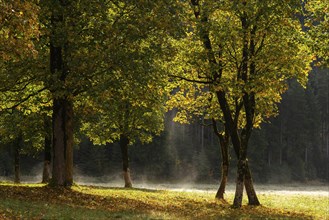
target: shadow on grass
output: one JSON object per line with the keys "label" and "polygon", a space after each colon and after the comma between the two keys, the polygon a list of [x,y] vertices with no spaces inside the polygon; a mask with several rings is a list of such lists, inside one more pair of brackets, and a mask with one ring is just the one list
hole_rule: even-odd
{"label": "shadow on grass", "polygon": [[[62,215],[72,218],[83,219],[89,218],[100,219],[105,217],[112,218],[116,217],[123,219],[147,219],[151,218],[170,219],[174,218],[179,219],[245,219],[260,218],[275,219],[279,218],[284,219],[311,219],[311,216],[290,211],[279,210],[261,206],[257,207],[248,206],[244,206],[240,209],[236,209],[230,208],[230,205],[219,201],[201,198],[200,194],[186,194],[178,192],[173,192],[161,190],[155,190],[140,188],[125,188],[90,186],[76,186],[72,189],[60,188],[55,188],[47,186],[30,186],[8,185],[0,185],[0,206],[2,210],[12,210],[12,217],[17,217],[17,215],[24,215],[25,211],[31,209],[29,213],[36,213],[28,216],[35,219],[41,219],[41,216],[54,212],[63,212]],[[78,212],[78,214],[74,214],[70,212]],[[18,205],[10,205],[16,203]],[[17,211],[22,210],[22,212]]]}

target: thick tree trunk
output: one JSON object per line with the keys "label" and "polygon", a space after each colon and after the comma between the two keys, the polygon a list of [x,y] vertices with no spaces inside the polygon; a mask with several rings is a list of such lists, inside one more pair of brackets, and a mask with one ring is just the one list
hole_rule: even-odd
{"label": "thick tree trunk", "polygon": [[64,130],[65,134],[65,150],[66,168],[65,185],[68,186],[72,186],[73,182],[73,149],[74,141],[73,114],[73,105],[72,101],[68,100],[66,100],[65,105],[65,116],[64,114],[65,122],[65,126]]}
{"label": "thick tree trunk", "polygon": [[[52,134],[53,146],[52,148],[53,152],[52,156],[53,161],[52,178],[51,184],[55,186],[64,186],[65,184],[65,126],[65,109],[64,105],[65,101],[64,98],[54,96],[53,101],[52,127]],[[63,58],[62,47],[58,42],[59,34],[56,26],[61,25],[63,21],[63,17],[61,11],[54,10],[51,17],[52,31],[50,41],[50,70],[55,80],[51,84],[55,84],[59,83],[60,78],[56,75],[60,74],[63,75]],[[53,91],[52,92],[56,92],[56,87]]]}
{"label": "thick tree trunk", "polygon": [[60,98],[58,99],[54,99],[53,106],[53,168],[52,183],[56,186],[71,186],[73,183],[73,127],[72,123],[73,119],[73,107],[72,103],[69,99],[65,98]]}
{"label": "thick tree trunk", "polygon": [[129,163],[128,148],[129,141],[128,137],[127,137],[123,134],[121,134],[120,137],[120,146],[122,155],[123,171],[123,175],[125,183],[125,187],[129,188],[132,187],[132,183],[130,175]]}
{"label": "thick tree trunk", "polygon": [[[61,95],[57,94],[59,88],[55,87],[50,89],[53,94],[53,119],[53,163],[52,184],[56,186],[71,186],[73,183],[73,112],[73,102],[68,91],[64,87]],[[50,42],[50,70],[53,76],[55,85],[65,85],[66,78],[69,73],[65,58],[67,51],[66,52],[67,39],[63,38],[67,34],[65,28],[61,29],[56,28],[65,25],[64,16],[64,10],[55,10],[52,12],[51,23],[53,26]],[[58,2],[54,2],[55,4],[59,3],[61,7],[65,7],[66,3],[66,0],[62,0]]]}
{"label": "thick tree trunk", "polygon": [[52,180],[52,184],[56,186],[64,186],[65,184],[65,134],[64,117],[65,111],[62,99],[54,99],[53,102],[53,161]]}
{"label": "thick tree trunk", "polygon": [[50,129],[51,124],[48,118],[46,116],[44,126],[45,124],[45,128],[44,128],[46,132],[44,143],[44,163],[42,179],[42,183],[49,183],[50,181],[51,175],[51,168],[50,170],[51,162],[51,127]]}

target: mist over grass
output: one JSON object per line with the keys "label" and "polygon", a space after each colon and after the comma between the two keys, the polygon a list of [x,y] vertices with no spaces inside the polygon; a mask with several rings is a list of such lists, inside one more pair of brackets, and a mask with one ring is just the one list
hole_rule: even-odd
{"label": "mist over grass", "polygon": [[[282,184],[274,183],[269,183],[263,184],[255,183],[255,188],[257,193],[263,195],[267,194],[270,195],[278,194],[279,195],[302,195],[321,196],[328,197],[329,202],[329,184],[316,181],[311,181],[302,183],[301,182],[281,183]],[[149,181],[145,178],[140,178],[137,180],[133,181],[133,188],[140,189],[165,190],[175,191],[182,192],[198,192],[208,194],[215,196],[219,186],[219,182],[205,183],[178,180],[165,182],[166,181]],[[112,187],[117,187],[119,188],[124,187],[124,182],[122,177],[122,173],[118,173],[113,175],[97,177],[83,176],[77,176],[74,181],[79,185],[91,186]],[[227,182],[226,192],[233,194],[235,190],[235,182]]]}
{"label": "mist over grass", "polygon": [[[281,183],[282,184],[274,183],[269,183],[263,184],[255,183],[255,189],[258,194],[269,194],[292,195],[304,195],[323,196],[328,197],[329,202],[329,184],[316,181],[311,181],[302,183],[301,182]],[[176,181],[150,181],[145,178],[140,178],[137,180],[133,180],[133,188],[140,189],[165,190],[185,192],[200,192],[213,195],[214,197],[219,187],[219,182],[205,183],[178,180]],[[116,174],[97,177],[79,175],[74,177],[74,181],[76,185],[91,186],[124,188],[124,181],[122,177],[122,173],[116,173]],[[42,175],[21,175],[21,184],[37,183],[41,183],[42,179]],[[235,189],[235,182],[227,182],[226,193],[234,193]],[[14,177],[12,176],[0,176],[0,182],[4,182],[13,183]]]}
{"label": "mist over grass", "polygon": [[[197,181],[195,177],[195,171],[186,173],[188,174],[177,179],[163,180],[165,179],[159,180],[155,179],[146,174],[135,172],[133,169],[132,174],[133,187],[139,189],[168,190],[186,192],[199,192],[209,194],[214,196],[219,186],[219,180],[208,181],[204,182]],[[317,181],[299,182],[289,182],[279,181],[277,178],[267,183],[263,183],[255,182],[255,188],[257,193],[262,195],[267,194],[294,195],[309,195],[324,196],[328,197],[329,202],[329,183]],[[91,186],[114,187],[120,188],[125,186],[121,171],[115,172],[111,172],[110,174],[99,176],[90,176],[83,174],[85,173],[76,166],[74,169],[74,182],[79,185]],[[33,167],[28,174],[21,175],[21,183],[40,183],[42,180],[43,163],[39,163]],[[235,190],[234,173],[231,173],[229,177],[230,181],[227,183],[226,192],[229,193],[234,193]],[[0,176],[0,182],[13,182],[14,176]]]}

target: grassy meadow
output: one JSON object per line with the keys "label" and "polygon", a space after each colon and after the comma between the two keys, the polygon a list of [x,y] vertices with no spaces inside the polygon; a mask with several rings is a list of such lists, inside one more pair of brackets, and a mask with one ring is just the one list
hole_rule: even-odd
{"label": "grassy meadow", "polygon": [[259,196],[262,206],[256,207],[249,207],[245,199],[242,209],[234,209],[230,207],[234,194],[232,193],[226,193],[227,203],[220,201],[215,201],[213,193],[205,192],[181,192],[166,190],[132,189],[99,187],[87,186],[75,186],[70,189],[64,189],[50,188],[42,184],[24,184],[16,185],[9,183],[0,183],[0,219],[257,219],[329,219],[329,196],[297,195],[288,194],[288,195],[268,193],[260,193]]}

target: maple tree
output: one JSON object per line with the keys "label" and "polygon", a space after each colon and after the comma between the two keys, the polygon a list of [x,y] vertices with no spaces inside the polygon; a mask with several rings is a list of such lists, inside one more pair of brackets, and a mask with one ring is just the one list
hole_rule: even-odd
{"label": "maple tree", "polygon": [[[286,78],[297,77],[301,84],[305,84],[312,59],[305,43],[304,37],[299,22],[294,16],[300,7],[299,2],[291,2],[283,5],[281,1],[268,3],[257,1],[248,2],[244,1],[230,1],[211,2],[191,1],[195,20],[191,19],[194,24],[195,33],[190,33],[190,38],[185,40],[186,48],[192,48],[189,52],[183,51],[176,64],[173,64],[175,71],[172,75],[177,79],[185,81],[178,87],[183,90],[174,94],[186,100],[185,104],[204,106],[205,99],[194,98],[200,96],[210,96],[210,100],[214,99],[218,102],[211,108],[221,112],[221,118],[229,134],[236,154],[238,158],[238,168],[235,199],[233,205],[235,207],[241,207],[243,187],[245,184],[250,206],[259,204],[253,185],[247,158],[248,143],[252,130],[268,117],[276,113],[276,103],[280,102],[281,94],[287,89]],[[179,63],[187,63],[182,68]],[[188,58],[184,57],[184,53],[188,54]],[[187,88],[183,86],[190,83]]]}
{"label": "maple tree", "polygon": [[[86,134],[94,143],[99,144],[113,143],[119,140],[122,155],[124,176],[125,182],[125,187],[132,187],[132,182],[130,176],[128,150],[128,145],[132,145],[137,141],[144,143],[150,142],[153,135],[158,134],[163,130],[163,118],[164,114],[163,99],[164,98],[163,91],[158,81],[151,77],[146,81],[140,79],[134,70],[131,76],[123,77],[120,72],[114,73],[116,80],[115,86],[108,87],[101,92],[97,92],[95,97],[92,93],[79,109],[85,112],[82,121],[82,132]],[[110,76],[113,80],[114,75]]]}
{"label": "maple tree", "polygon": [[[164,46],[168,39],[165,37],[158,38],[167,32],[171,35],[175,35],[177,31],[167,25],[168,20],[172,19],[170,15],[177,12],[170,12],[168,7],[160,1],[156,3],[148,5],[149,14],[145,14],[141,13],[145,6],[131,4],[127,4],[125,10],[129,11],[122,19],[117,21],[117,26],[112,28],[119,28],[118,35],[120,34],[125,41],[125,44],[114,45],[116,53],[112,56],[109,52],[110,66],[103,75],[94,81],[98,85],[92,92],[82,93],[79,97],[77,103],[79,115],[83,115],[82,124],[82,132],[86,134],[94,143],[99,144],[111,143],[119,141],[121,149],[125,187],[132,187],[132,182],[130,176],[128,150],[128,145],[131,145],[138,141],[142,143],[149,143],[152,139],[153,135],[159,135],[163,129],[164,111],[163,105],[166,93],[164,86],[167,82],[166,72],[163,67],[163,60],[164,56],[169,56],[169,49]],[[122,33],[121,29],[123,24],[129,24],[129,31]],[[153,16],[157,16],[164,12],[170,17],[163,16],[161,18]],[[147,24],[142,23],[147,20]]]}
{"label": "maple tree", "polygon": [[[53,148],[54,158],[53,181],[58,185],[71,185],[73,180],[73,115],[76,96],[94,88],[99,88],[104,79],[109,80],[108,85],[113,86],[116,82],[111,73],[118,71],[122,72],[125,78],[125,67],[134,68],[136,63],[142,66],[140,58],[130,59],[137,54],[136,49],[142,49],[147,52],[148,47],[152,47],[154,43],[150,41],[140,48],[135,48],[134,44],[141,45],[140,41],[153,32],[153,40],[162,33],[173,31],[168,26],[173,19],[170,15],[164,17],[160,16],[169,10],[166,3],[159,1],[153,2],[105,1],[89,1],[73,2],[72,1],[50,1],[45,6],[50,12],[50,30],[51,34],[50,41],[50,74],[47,81],[48,89],[52,92],[53,102]],[[143,81],[143,76],[137,78]]]}

